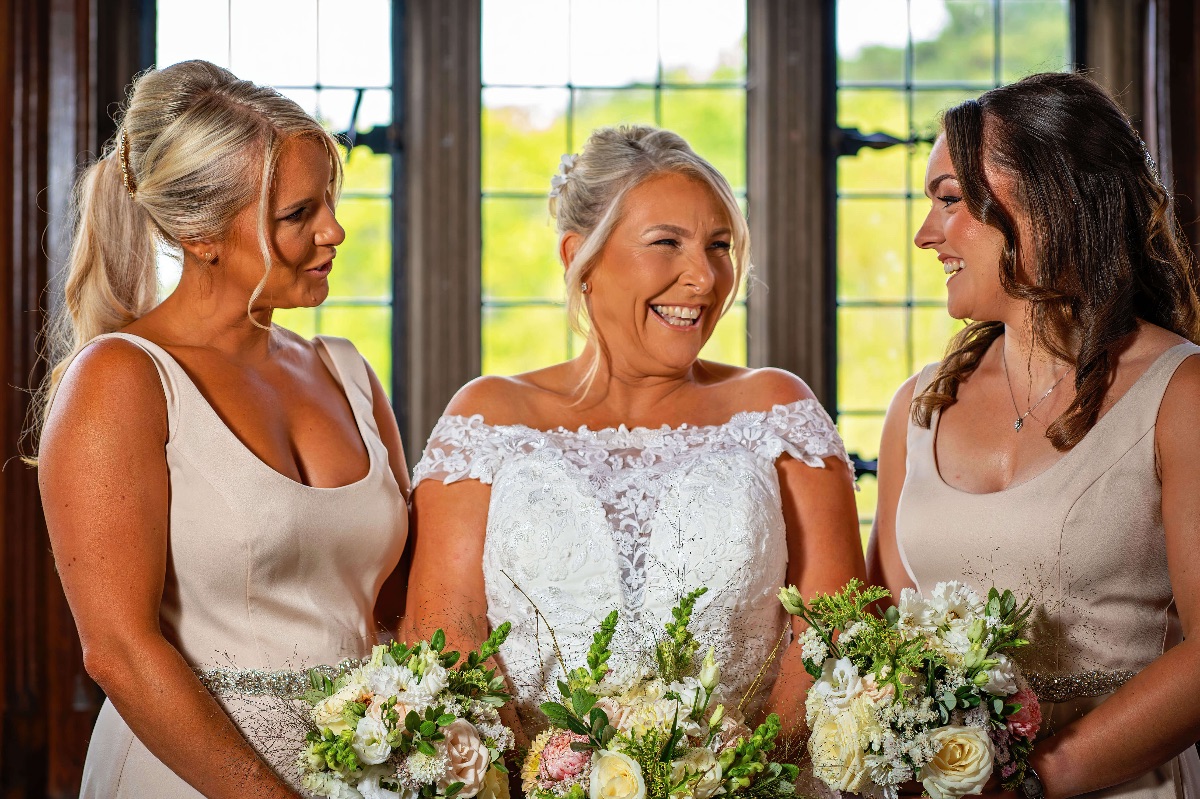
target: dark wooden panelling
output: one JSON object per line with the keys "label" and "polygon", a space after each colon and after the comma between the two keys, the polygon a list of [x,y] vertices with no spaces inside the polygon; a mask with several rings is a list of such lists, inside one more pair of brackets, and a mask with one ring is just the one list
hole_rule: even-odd
{"label": "dark wooden panelling", "polygon": [[833,112],[833,0],[748,0],[748,208],[756,276],[749,295],[749,359],[752,366],[779,366],[804,378],[821,401],[831,407],[834,400],[834,317],[830,236],[833,164],[829,141]]}
{"label": "dark wooden panelling", "polygon": [[1200,15],[1193,0],[1170,0],[1167,10],[1169,37],[1166,43],[1169,54],[1168,66],[1169,131],[1171,158],[1171,181],[1177,204],[1176,211],[1196,255],[1200,260]]}

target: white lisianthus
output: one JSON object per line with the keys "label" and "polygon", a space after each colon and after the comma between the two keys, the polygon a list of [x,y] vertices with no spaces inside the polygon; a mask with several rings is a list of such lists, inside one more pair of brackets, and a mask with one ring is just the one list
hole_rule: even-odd
{"label": "white lisianthus", "polygon": [[391,754],[391,748],[387,741],[388,731],[386,727],[381,721],[366,716],[359,720],[353,739],[352,746],[362,763],[369,765],[376,765],[382,763]]}
{"label": "white lisianthus", "polygon": [[845,709],[862,690],[862,683],[856,666],[847,657],[836,660],[829,658],[823,664],[821,676],[810,690],[810,695],[816,695],[828,709]]}
{"label": "white lisianthus", "polygon": [[334,774],[327,772],[315,772],[304,775],[301,780],[302,787],[314,795],[334,799],[364,799],[363,795],[356,789],[337,778]]}
{"label": "white lisianthus", "polygon": [[382,665],[371,671],[366,680],[367,688],[374,694],[383,698],[390,698],[398,695],[410,685],[414,676],[411,670],[404,666],[390,666]]}
{"label": "white lisianthus", "polygon": [[700,747],[687,750],[683,757],[672,762],[671,779],[672,783],[678,783],[685,777],[699,777],[686,786],[683,793],[679,794],[680,799],[711,799],[721,787],[722,769],[715,755],[707,748]]}
{"label": "white lisianthus", "polygon": [[703,704],[705,695],[705,688],[701,681],[694,677],[685,677],[681,681],[673,683],[667,688],[668,692],[679,694],[680,712],[681,720],[692,713],[693,709]]}
{"label": "white lisianthus", "polygon": [[357,789],[362,795],[364,799],[417,799],[418,793],[413,789],[402,786],[399,792],[383,788],[380,784],[381,779],[387,777],[394,777],[394,772],[386,768],[369,768],[364,770],[362,777],[357,784]]}
{"label": "white lisianthus", "polygon": [[859,792],[867,787],[867,766],[864,749],[860,742],[860,730],[858,724],[858,714],[847,712],[820,714],[812,730],[808,745],[814,776],[835,790],[846,792]]}
{"label": "white lisianthus", "polygon": [[446,687],[448,679],[446,669],[436,662],[426,666],[420,681],[409,685],[401,699],[415,710],[422,711],[434,703],[436,698]]}
{"label": "white lisianthus", "polygon": [[799,615],[804,605],[803,598],[796,586],[792,585],[780,589],[778,598],[788,613],[792,615]]}
{"label": "white lisianthus", "polygon": [[1018,688],[1016,680],[1016,670],[1011,660],[1003,654],[998,654],[992,657],[998,661],[994,666],[986,669],[987,681],[982,687],[984,691],[992,695],[1002,697],[1011,695],[1017,692]]}
{"label": "white lisianthus", "polygon": [[978,795],[991,777],[995,755],[994,747],[986,731],[977,728],[949,726],[934,730],[930,735],[930,742],[937,751],[931,760],[921,769],[918,778],[932,799],[956,799],[967,794]]}
{"label": "white lisianthus", "polygon": [[609,750],[600,750],[594,760],[590,777],[590,786],[589,799],[646,799],[646,786],[640,765],[630,757],[620,752]]}

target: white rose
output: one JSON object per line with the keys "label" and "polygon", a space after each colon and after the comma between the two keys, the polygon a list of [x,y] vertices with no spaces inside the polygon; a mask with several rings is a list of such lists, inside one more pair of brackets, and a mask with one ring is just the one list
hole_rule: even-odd
{"label": "white rose", "polygon": [[867,767],[864,750],[860,743],[860,733],[856,714],[846,711],[820,715],[810,737],[808,746],[814,775],[832,789],[847,792],[858,792],[866,787]]}
{"label": "white rose", "polygon": [[413,673],[406,666],[381,666],[371,672],[366,681],[368,689],[374,694],[382,698],[388,698],[396,696],[406,689],[413,680]]}
{"label": "white rose", "polygon": [[921,769],[918,778],[932,799],[954,799],[969,794],[979,795],[991,776],[995,754],[993,745],[986,731],[971,727],[957,727],[951,726],[937,729],[930,734],[930,742],[938,751],[934,758]]}
{"label": "white rose", "polygon": [[646,799],[646,786],[640,765],[630,757],[622,753],[609,750],[601,750],[595,757],[590,778],[590,799]]}
{"label": "white rose", "polygon": [[994,656],[999,662],[986,670],[987,681],[983,686],[984,691],[995,696],[1008,696],[1017,692],[1018,688],[1015,669],[1010,659],[1001,654]]}
{"label": "white rose", "polygon": [[368,765],[376,765],[387,759],[391,752],[391,748],[387,742],[388,729],[381,721],[366,716],[360,719],[356,728],[352,745],[361,762]]}
{"label": "white rose", "polygon": [[344,721],[343,716],[346,705],[352,702],[363,701],[368,698],[364,684],[352,681],[330,696],[322,700],[313,708],[312,715],[313,721],[320,727],[329,729],[336,734],[349,729],[349,725]]}
{"label": "white rose", "polygon": [[491,753],[479,736],[474,726],[464,719],[458,719],[444,729],[446,752],[450,764],[445,774],[438,782],[439,788],[444,791],[451,783],[462,782],[463,786],[458,795],[466,799],[476,796],[483,786],[487,772],[491,765]]}
{"label": "white rose", "polygon": [[809,694],[814,694],[830,709],[845,709],[862,690],[862,683],[856,667],[847,657],[836,660],[829,658],[823,663],[821,676],[812,687]]}
{"label": "white rose", "polygon": [[710,799],[720,789],[722,780],[722,769],[715,756],[709,749],[700,747],[688,750],[684,756],[672,763],[671,779],[673,783],[678,783],[686,777],[700,777],[685,788],[684,799]]}

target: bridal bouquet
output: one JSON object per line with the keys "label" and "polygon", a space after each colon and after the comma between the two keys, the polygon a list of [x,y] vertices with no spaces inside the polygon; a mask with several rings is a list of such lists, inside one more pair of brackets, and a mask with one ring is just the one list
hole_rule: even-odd
{"label": "bridal bouquet", "polygon": [[408,645],[397,642],[374,647],[369,660],[332,678],[310,671],[311,690],[302,697],[311,705],[312,727],[298,763],[302,786],[316,795],[341,799],[463,799],[478,796],[488,799],[508,799],[507,770],[500,759],[503,752],[513,746],[513,733],[501,723],[498,710],[508,700],[504,678],[482,664],[498,651],[511,628],[507,623],[497,628],[483,645],[459,664],[459,652],[444,652],[445,636],[439,629],[429,641]]}
{"label": "bridal bouquet", "polygon": [[706,588],[687,595],[672,611],[673,618],[653,652],[653,664],[611,671],[607,664],[618,615],[614,610],[596,632],[584,666],[567,671],[567,680],[558,684],[563,702],[545,702],[540,708],[552,726],[536,738],[522,769],[523,788],[528,798],[541,799],[709,799],[716,796],[791,797],[798,770],[794,765],[771,762],[768,757],[781,726],[774,714],[752,732],[737,713],[712,700],[720,694],[720,670],[712,651],[697,665],[698,644],[687,628],[696,600]]}
{"label": "bridal bouquet", "polygon": [[1030,613],[1029,601],[1019,605],[1011,591],[989,590],[986,600],[959,582],[937,583],[928,598],[909,588],[901,592],[899,603],[881,618],[866,609],[872,603],[890,594],[884,588],[862,586],[856,579],[835,595],[817,597],[807,606],[794,587],[782,590],[779,596],[787,611],[808,621],[810,628],[799,638],[804,665],[815,680],[806,702],[810,752],[815,776],[832,789],[895,799],[899,785],[917,779],[932,799],[949,799],[981,792],[995,770],[1004,789],[1014,789],[1023,779],[1041,717],[1038,700],[1006,653],[1028,644],[1021,637]]}

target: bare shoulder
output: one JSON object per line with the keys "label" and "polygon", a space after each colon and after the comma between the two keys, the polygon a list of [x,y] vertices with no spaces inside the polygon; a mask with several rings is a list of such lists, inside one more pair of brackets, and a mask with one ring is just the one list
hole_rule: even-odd
{"label": "bare shoulder", "polygon": [[537,389],[521,376],[515,377],[489,375],[474,379],[461,388],[450,401],[444,413],[448,415],[469,417],[479,415],[490,424],[511,424],[527,421],[531,396]]}
{"label": "bare shoulder", "polygon": [[1185,358],[1175,371],[1168,385],[1160,405],[1159,424],[1176,422],[1189,428],[1196,427],[1195,422],[1200,414],[1200,352]]}
{"label": "bare shoulder", "polygon": [[755,368],[745,368],[707,362],[700,363],[712,385],[719,386],[727,396],[730,402],[737,410],[766,411],[778,405],[786,405],[805,400],[815,400],[816,396],[811,389],[801,378],[786,370],[771,367]]}
{"label": "bare shoulder", "polygon": [[167,427],[166,401],[157,368],[148,355],[135,344],[121,339],[111,338],[90,344],[69,365],[57,388],[41,442],[43,451],[59,442],[72,445],[82,438],[98,446],[108,439],[128,441],[130,436],[165,440]]}

